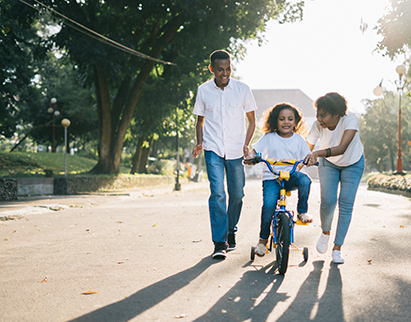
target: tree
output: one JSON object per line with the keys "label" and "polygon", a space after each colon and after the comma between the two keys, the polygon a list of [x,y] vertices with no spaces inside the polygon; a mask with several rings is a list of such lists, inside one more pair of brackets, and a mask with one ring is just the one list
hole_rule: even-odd
{"label": "tree", "polygon": [[[391,169],[392,171],[396,171],[396,165],[398,146],[398,97],[397,93],[387,92],[384,98],[371,101],[372,100],[366,100],[366,113],[361,117],[360,130],[361,140],[363,144],[366,161],[368,167],[377,169],[381,172]],[[409,160],[410,153],[409,150],[403,148],[407,146],[407,141],[411,139],[409,129],[411,126],[410,120],[411,112],[409,105],[410,99],[402,98],[406,103],[403,107],[402,128],[402,140],[401,144],[404,158]],[[385,166],[388,160],[389,167]],[[408,167],[409,162],[406,162],[406,166]]]}
{"label": "tree", "polygon": [[[65,56],[58,58],[56,56],[62,56],[57,52],[50,52],[45,60],[40,64],[36,70],[36,80],[30,85],[21,90],[18,104],[19,110],[16,117],[24,129],[24,136],[19,143],[29,135],[36,142],[40,144],[51,144],[53,136],[53,131],[55,131],[55,146],[62,144],[64,139],[64,130],[61,124],[62,118],[68,118],[71,122],[69,130],[69,137],[73,140],[87,137],[87,140],[97,140],[97,126],[96,103],[93,93],[93,88],[88,88],[82,85],[83,81],[76,69]],[[51,98],[57,98],[56,108],[61,114],[53,119],[53,115],[48,112]]]}
{"label": "tree", "polygon": [[37,30],[34,25],[38,18],[37,12],[18,1],[8,0],[1,0],[0,5],[0,92],[0,135],[8,136],[12,135],[15,130],[16,122],[16,116],[18,111],[17,104],[21,90],[25,89],[30,83],[35,74],[36,62],[37,59],[41,60],[44,56],[47,50],[47,45],[37,33]]}
{"label": "tree", "polygon": [[396,55],[404,52],[406,47],[411,48],[411,0],[391,0],[392,7],[391,10],[378,20],[377,28],[377,33],[383,36],[383,38],[378,44],[379,49],[392,58]]}
{"label": "tree", "polygon": [[[99,41],[96,34],[86,31],[66,18],[60,32],[53,38],[58,46],[66,49],[71,60],[87,78],[90,84],[94,84],[96,89],[98,122],[99,126],[99,162],[91,172],[100,173],[118,173],[123,142],[133,116],[140,113],[143,106],[137,105],[147,81],[154,72],[165,78],[168,73],[177,73],[188,76],[194,73],[202,73],[201,77],[208,77],[205,73],[208,57],[213,49],[228,48],[237,57],[242,56],[243,50],[240,40],[259,37],[259,33],[264,31],[266,22],[274,18],[290,21],[301,17],[303,2],[292,5],[283,1],[257,0],[252,2],[227,0],[165,0],[161,1],[151,0],[133,1],[117,0],[68,2],[64,0],[43,1],[59,12],[81,24],[132,49],[150,55],[150,59],[130,54],[130,50],[123,48],[108,46],[108,40]],[[155,59],[174,63],[178,66],[163,64]],[[181,89],[188,93],[196,88]]]}

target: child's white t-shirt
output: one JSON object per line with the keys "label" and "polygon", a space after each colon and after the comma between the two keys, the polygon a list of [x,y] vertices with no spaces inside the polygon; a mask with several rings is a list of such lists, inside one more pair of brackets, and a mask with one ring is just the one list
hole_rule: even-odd
{"label": "child's white t-shirt", "polygon": [[[262,159],[291,159],[300,160],[305,158],[310,151],[310,150],[304,138],[295,132],[290,138],[284,138],[280,136],[275,132],[269,132],[260,138],[258,142],[252,145],[254,149],[257,153],[261,153]],[[276,178],[269,170],[268,168],[264,163],[262,180],[271,180]],[[275,166],[276,172],[280,171],[291,170],[292,166]]]}
{"label": "child's white t-shirt", "polygon": [[328,157],[327,160],[336,165],[343,167],[351,165],[357,162],[363,154],[363,148],[359,134],[359,120],[356,114],[349,111],[345,116],[341,117],[335,129],[332,131],[326,128],[325,129],[320,126],[318,121],[314,122],[307,137],[307,142],[313,145],[315,145],[318,139],[321,143],[321,149],[338,146],[340,143],[345,130],[356,130],[356,134],[344,153],[341,155]]}

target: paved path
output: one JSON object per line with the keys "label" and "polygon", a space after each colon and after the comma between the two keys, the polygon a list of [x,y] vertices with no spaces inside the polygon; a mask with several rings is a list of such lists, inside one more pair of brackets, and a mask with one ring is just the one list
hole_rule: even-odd
{"label": "paved path", "polygon": [[[409,245],[411,237],[411,199],[367,190],[365,186],[360,187],[353,220],[343,251],[347,263],[341,265],[332,265],[330,254],[320,255],[315,250],[315,244],[320,232],[318,214],[318,183],[314,182],[310,199],[310,211],[314,216],[314,223],[307,227],[298,226],[296,230],[296,245],[310,247],[310,257],[307,263],[303,262],[301,252],[292,252],[288,271],[285,276],[277,275],[274,252],[249,262],[250,247],[257,243],[261,200],[261,181],[248,181],[243,212],[239,225],[238,248],[230,253],[225,261],[217,261],[210,258],[213,247],[211,242],[207,204],[208,192],[207,183],[183,185],[183,192],[173,192],[172,187],[107,196],[95,195],[20,201],[20,205],[0,203],[0,224],[0,321],[176,321],[409,321],[411,316],[411,286]],[[29,209],[52,204],[55,209],[45,208],[40,214]],[[295,206],[295,195],[290,200],[291,206]]]}

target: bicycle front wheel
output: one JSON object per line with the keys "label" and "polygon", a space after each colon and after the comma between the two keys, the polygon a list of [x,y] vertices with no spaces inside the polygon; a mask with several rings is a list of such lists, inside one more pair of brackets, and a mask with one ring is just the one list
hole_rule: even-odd
{"label": "bicycle front wheel", "polygon": [[283,212],[278,214],[278,224],[276,229],[277,231],[276,259],[279,266],[279,273],[283,275],[286,273],[288,264],[290,245],[290,217],[285,213]]}

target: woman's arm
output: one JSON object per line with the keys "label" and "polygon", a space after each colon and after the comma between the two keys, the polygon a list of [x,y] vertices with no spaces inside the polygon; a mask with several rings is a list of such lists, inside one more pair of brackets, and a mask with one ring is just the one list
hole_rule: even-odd
{"label": "woman's arm", "polygon": [[[357,131],[352,129],[348,129],[350,130],[345,130],[340,143],[338,146],[333,147],[314,151],[308,154],[305,160],[308,166],[314,165],[317,161],[318,157],[323,157],[336,156],[344,154],[349,145],[353,139]],[[314,147],[315,146],[307,142],[311,151],[313,150]]]}

